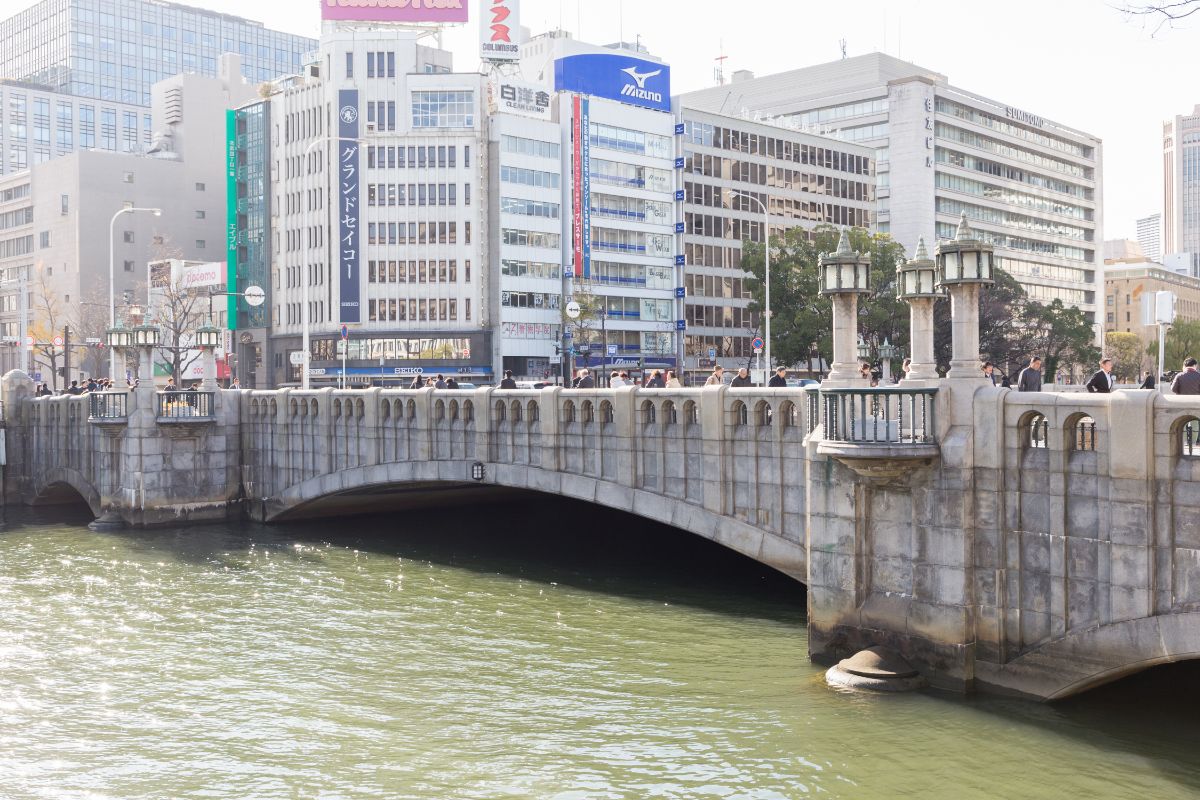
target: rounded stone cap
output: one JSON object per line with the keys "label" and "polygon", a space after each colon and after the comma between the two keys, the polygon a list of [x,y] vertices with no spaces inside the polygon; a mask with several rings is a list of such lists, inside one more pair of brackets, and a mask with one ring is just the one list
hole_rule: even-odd
{"label": "rounded stone cap", "polygon": [[862,677],[885,680],[892,679],[904,679],[918,677],[919,673],[896,652],[886,647],[874,646],[861,651],[838,663],[837,668],[845,672]]}

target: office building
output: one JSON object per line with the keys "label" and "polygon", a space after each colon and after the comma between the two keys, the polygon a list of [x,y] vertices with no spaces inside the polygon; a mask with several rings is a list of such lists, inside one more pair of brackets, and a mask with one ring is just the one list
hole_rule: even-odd
{"label": "office building", "polygon": [[1160,212],[1146,217],[1136,220],[1136,237],[1144,255],[1151,261],[1160,261],[1163,253],[1162,244],[1162,216]]}
{"label": "office building", "polygon": [[141,106],[74,96],[29,83],[0,79],[0,105],[6,124],[0,125],[0,175],[18,172],[81,149],[121,153],[141,153],[151,148],[153,127],[149,108]]}
{"label": "office building", "polygon": [[606,375],[612,371],[648,371],[677,367],[682,343],[682,267],[678,258],[675,199],[675,124],[670,109],[670,67],[649,54],[644,47],[627,43],[598,46],[576,40],[562,30],[529,39],[521,48],[523,77],[555,93],[553,103],[560,136],[562,218],[560,226],[566,284],[559,283],[558,293],[581,304],[586,312],[566,326],[562,346],[572,355],[570,370],[587,366]]}
{"label": "office building", "polygon": [[1139,242],[1134,240],[1122,239],[1120,240],[1106,240],[1102,245],[1103,261],[1105,265],[1117,264],[1142,263],[1150,261],[1145,255]]}
{"label": "office building", "polygon": [[1162,234],[1165,252],[1171,254],[1186,253],[1192,276],[1200,276],[1200,104],[1190,114],[1178,115],[1163,124],[1164,199],[1163,230]]}
{"label": "office building", "polygon": [[786,127],[676,105],[682,123],[683,254],[686,262],[686,370],[707,370],[718,364],[728,369],[746,366],[753,355],[752,338],[765,334],[759,314],[750,314],[750,294],[741,265],[743,241],[764,241],[764,207],[768,211],[772,237],[796,226],[808,230],[822,224],[872,227],[875,204],[873,165],[874,148],[792,130]]}
{"label": "office building", "polygon": [[[304,332],[308,328],[312,385],[361,384],[407,385],[416,374],[454,376],[461,381],[491,382],[494,374],[493,321],[484,298],[490,296],[489,273],[484,263],[486,187],[485,82],[479,74],[452,74],[450,53],[422,44],[416,33],[380,26],[346,26],[326,21],[317,57],[300,75],[279,82],[268,99],[249,104],[237,113],[239,131],[258,124],[258,135],[234,139],[237,167],[237,268],[241,292],[256,269],[260,280],[269,263],[269,343],[253,330],[239,331],[239,339],[253,339],[265,364],[254,385],[273,386],[300,383]],[[340,342],[343,325],[346,329],[345,372]],[[264,184],[249,173],[258,169]]]}
{"label": "office building", "polygon": [[[237,56],[222,56],[219,78],[180,74],[154,85],[152,112],[157,149],[150,155],[84,149],[0,178],[0,335],[18,345],[4,349],[2,370],[21,363],[20,342],[32,327],[40,346],[69,325],[81,338],[99,338],[109,323],[110,256],[119,320],[139,321],[128,314],[133,304],[145,311],[149,261],[170,258],[207,262],[225,259],[224,118],[222,110],[247,102],[257,91],[240,77]],[[22,331],[21,283],[27,287],[28,326]],[[116,214],[125,207],[161,209],[161,217],[142,212]],[[102,358],[91,366],[91,375],[108,369]]]}
{"label": "office building", "polygon": [[[562,136],[547,89],[533,89],[535,116],[497,111],[489,119],[489,214],[489,259],[497,288],[487,300],[492,306],[492,317],[499,321],[498,339],[502,370],[511,370],[518,379],[539,380],[559,374],[558,347],[562,334],[563,228],[564,213],[562,196],[564,180]],[[503,91],[521,92],[523,84],[503,79],[496,85]]]}
{"label": "office building", "polygon": [[157,0],[43,0],[0,22],[0,75],[37,84],[71,95],[135,106],[150,106],[152,85],[163,79],[184,72],[217,77],[219,57],[224,54],[240,55],[242,75],[253,84],[299,71],[304,55],[316,49],[316,40],[265,28],[261,23],[196,7]]}
{"label": "office building", "polygon": [[996,246],[997,264],[1020,281],[1032,298],[1043,302],[1058,298],[1096,318],[1101,254],[1101,140],[1029,111],[952,86],[945,76],[879,52],[759,78],[741,72],[733,83],[687,94],[680,101],[687,107],[730,115],[762,115],[792,126],[875,148],[877,179],[877,230],[889,233],[911,252],[919,237],[953,238],[960,213],[965,212],[975,233]]}
{"label": "office building", "polygon": [[[1105,307],[1104,330],[1108,332],[1126,332],[1138,335],[1144,353],[1157,338],[1157,327],[1142,325],[1142,295],[1167,290],[1176,294],[1176,322],[1188,322],[1200,320],[1200,278],[1175,273],[1160,264],[1143,263],[1109,266],[1105,271]],[[1170,369],[1178,369],[1180,365],[1166,365]],[[1151,366],[1147,355],[1144,366]]]}

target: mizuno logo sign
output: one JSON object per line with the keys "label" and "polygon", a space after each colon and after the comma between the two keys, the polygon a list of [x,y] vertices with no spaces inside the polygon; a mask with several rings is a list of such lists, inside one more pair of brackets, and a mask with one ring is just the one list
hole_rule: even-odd
{"label": "mizuno logo sign", "polygon": [[636,84],[626,84],[621,91],[620,95],[658,103],[663,103],[662,93],[645,89],[646,81],[661,74],[661,69],[640,74],[635,66],[620,70],[629,76]]}
{"label": "mizuno logo sign", "polygon": [[638,89],[644,90],[646,81],[650,78],[658,76],[662,73],[662,69],[657,70],[645,73],[638,73],[636,67],[630,67],[620,71],[631,77],[637,84]]}

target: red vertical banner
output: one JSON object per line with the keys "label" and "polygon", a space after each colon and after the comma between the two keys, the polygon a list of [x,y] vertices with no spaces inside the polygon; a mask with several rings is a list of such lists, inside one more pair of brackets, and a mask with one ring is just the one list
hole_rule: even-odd
{"label": "red vertical banner", "polygon": [[583,176],[582,119],[581,99],[580,95],[574,95],[573,100],[572,127],[572,181],[573,203],[573,257],[574,277],[583,278],[584,232],[583,218],[584,214]]}

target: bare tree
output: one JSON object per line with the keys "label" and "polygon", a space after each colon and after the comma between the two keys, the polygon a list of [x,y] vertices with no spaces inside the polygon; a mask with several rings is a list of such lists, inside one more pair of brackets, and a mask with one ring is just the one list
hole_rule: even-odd
{"label": "bare tree", "polygon": [[187,370],[199,359],[201,354],[194,344],[194,330],[208,321],[208,294],[183,287],[181,280],[172,280],[168,285],[157,290],[156,321],[162,333],[162,343],[158,351],[158,361],[166,366],[172,378],[178,384]]}
{"label": "bare tree", "polygon": [[[73,314],[71,324],[72,338],[78,337],[77,343],[82,344],[89,338],[102,340],[109,323],[107,297],[101,290],[92,290],[84,295]],[[108,351],[101,347],[89,346],[75,351],[81,371],[88,376],[97,376],[106,371],[108,366]],[[115,381],[119,376],[109,376]]]}
{"label": "bare tree", "polygon": [[1157,35],[1163,27],[1174,28],[1176,23],[1187,18],[1200,11],[1200,0],[1175,0],[1175,2],[1143,3],[1125,3],[1120,10],[1130,19],[1139,18],[1143,20],[1144,24],[1153,24],[1152,37]]}
{"label": "bare tree", "polygon": [[40,268],[35,271],[35,276],[30,286],[31,334],[34,340],[32,354],[34,363],[45,368],[49,375],[48,382],[56,392],[59,386],[58,379],[58,367],[64,363],[64,349],[53,345],[54,337],[62,334],[69,321],[63,302],[48,281],[45,273]]}

